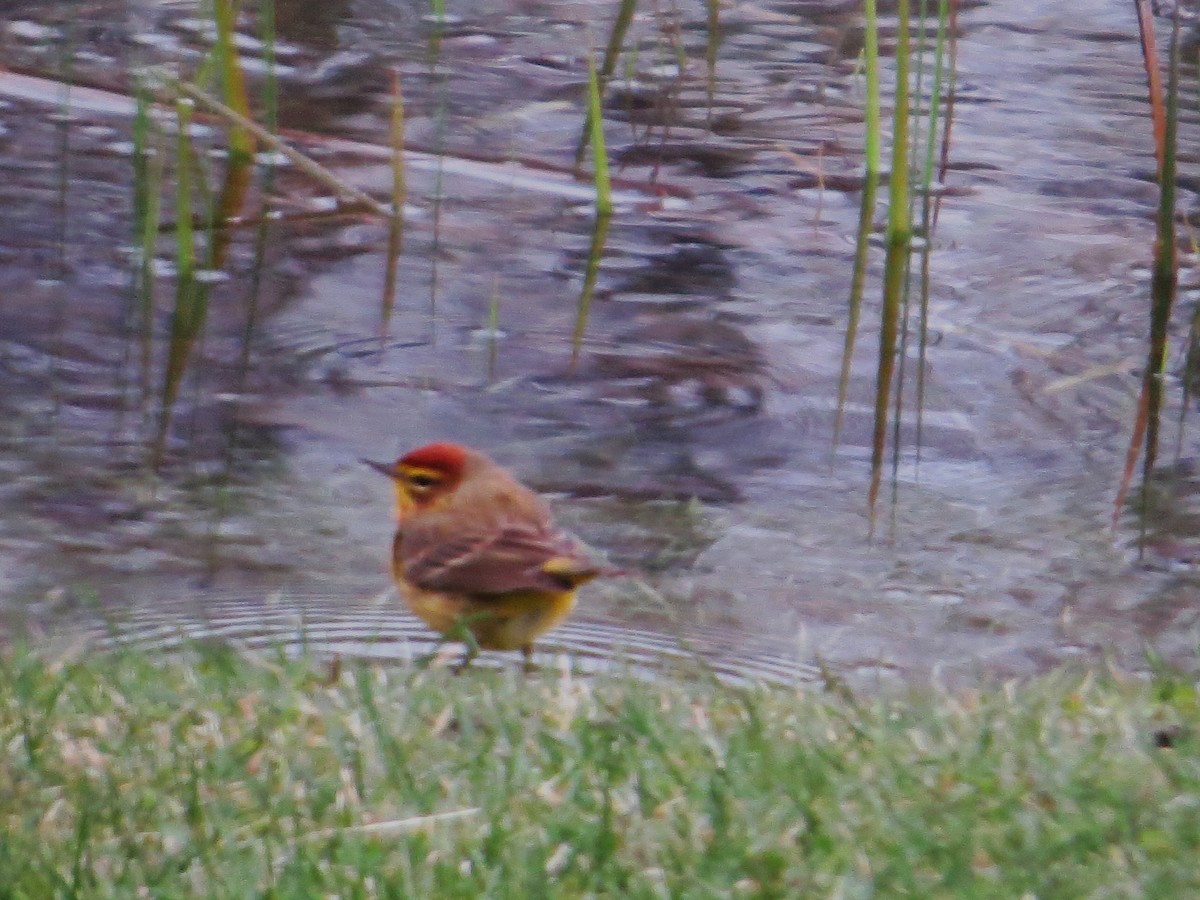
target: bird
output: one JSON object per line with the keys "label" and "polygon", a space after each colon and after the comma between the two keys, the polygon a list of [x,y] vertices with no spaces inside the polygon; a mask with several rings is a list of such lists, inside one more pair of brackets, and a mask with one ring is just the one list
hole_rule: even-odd
{"label": "bird", "polygon": [[402,597],[413,612],[433,630],[468,644],[460,669],[468,666],[480,649],[522,652],[527,671],[532,668],[533,641],[563,621],[575,606],[577,588],[598,577],[622,574],[596,560],[581,541],[558,526],[546,502],[485,454],[455,443],[437,442],[409,451],[390,464],[363,459],[364,463],[393,480],[397,523],[392,545],[391,574]]}

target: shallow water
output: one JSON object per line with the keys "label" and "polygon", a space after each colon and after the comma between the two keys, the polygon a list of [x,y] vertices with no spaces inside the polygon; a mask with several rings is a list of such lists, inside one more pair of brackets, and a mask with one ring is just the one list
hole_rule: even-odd
{"label": "shallow water", "polygon": [[[631,184],[614,220],[577,360],[571,344],[591,227],[590,208],[547,174],[519,166],[436,167],[414,159],[396,306],[380,339],[387,228],[364,216],[284,221],[270,229],[259,268],[251,228],[236,233],[178,403],[160,473],[148,472],[171,297],[171,237],[162,238],[155,327],[146,370],[130,293],[130,118],[67,98],[0,97],[0,199],[10,213],[0,225],[0,469],[0,581],[12,622],[48,625],[92,608],[169,628],[254,613],[270,597],[318,628],[358,619],[364,632],[419,634],[402,614],[366,601],[385,588],[390,492],[357,458],[384,458],[437,437],[483,448],[554,498],[559,513],[591,542],[654,585],[655,597],[625,581],[598,586],[585,596],[580,621],[549,644],[587,655],[681,631],[722,636],[710,658],[761,677],[769,659],[819,660],[850,678],[872,681],[940,670],[965,677],[1027,673],[1067,659],[1112,655],[1136,663],[1147,645],[1184,662],[1197,647],[1198,548],[1195,428],[1162,467],[1144,561],[1136,560],[1131,516],[1115,539],[1108,528],[1145,352],[1155,189],[1143,74],[1130,5],[1113,0],[1060,11],[1024,1],[974,5],[961,13],[951,162],[931,250],[930,336],[919,464],[910,388],[894,495],[870,543],[866,503],[881,248],[874,252],[842,446],[829,461],[861,178],[860,26],[851,8],[812,4],[739,5],[726,9],[710,119],[700,4],[638,17],[634,71],[611,89],[605,128],[614,165]],[[463,156],[569,165],[580,133],[586,35],[606,35],[610,10],[593,4],[514,2],[456,8],[433,60],[433,26],[417,8],[388,2],[278,3],[283,126],[363,142],[314,150],[346,180],[386,198],[389,163],[362,145],[387,146],[389,67],[401,68],[411,146]],[[21,72],[74,77],[123,95],[129,65],[197,60],[205,33],[180,7],[130,3],[36,4],[12,14],[0,51]],[[286,166],[275,175],[288,209],[313,209],[325,191]],[[1189,255],[1181,272],[1180,335],[1197,293]],[[654,180],[673,192],[663,204],[636,187]],[[246,310],[256,266],[263,277],[251,321]],[[1177,419],[1181,385],[1171,376],[1169,421]],[[1179,146],[1194,144],[1194,115],[1186,112]],[[1196,205],[1185,177],[1180,209]],[[199,128],[201,150],[221,141]]]}

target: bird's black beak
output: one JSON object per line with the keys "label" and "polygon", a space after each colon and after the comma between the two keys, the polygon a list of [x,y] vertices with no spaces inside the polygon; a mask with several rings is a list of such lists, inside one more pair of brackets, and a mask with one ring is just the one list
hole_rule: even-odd
{"label": "bird's black beak", "polygon": [[393,465],[379,462],[363,458],[359,461],[393,480],[398,476]]}

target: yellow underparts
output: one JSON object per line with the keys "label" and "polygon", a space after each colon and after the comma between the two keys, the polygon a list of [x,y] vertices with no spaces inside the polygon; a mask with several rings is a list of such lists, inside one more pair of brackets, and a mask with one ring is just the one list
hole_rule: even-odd
{"label": "yellow underparts", "polygon": [[449,634],[461,626],[468,628],[481,648],[491,650],[518,650],[530,646],[535,639],[557,625],[570,613],[575,603],[575,589],[559,592],[541,591],[521,591],[483,597],[451,594],[418,588],[405,582],[398,582],[401,593],[413,612],[431,628],[443,634]]}

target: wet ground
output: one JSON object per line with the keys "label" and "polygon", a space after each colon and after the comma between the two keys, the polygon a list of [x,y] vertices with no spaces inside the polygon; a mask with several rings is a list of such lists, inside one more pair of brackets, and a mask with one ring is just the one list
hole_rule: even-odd
{"label": "wet ground", "polygon": [[[862,174],[861,25],[852,4],[737,4],[722,8],[722,37],[710,101],[703,4],[642,9],[606,104],[605,130],[615,173],[626,180],[577,353],[572,345],[592,223],[590,205],[533,162],[569,169],[582,126],[586,47],[608,33],[613,9],[592,3],[514,2],[453,7],[441,33],[421,6],[377,1],[318,4],[276,1],[281,124],[327,166],[385,201],[390,189],[388,71],[400,69],[410,148],[447,154],[444,168],[414,156],[394,309],[382,334],[388,227],[367,216],[314,217],[329,191],[285,164],[271,176],[285,218],[265,230],[239,229],[213,282],[206,329],[193,350],[157,473],[151,471],[173,295],[171,234],[162,236],[151,340],[143,339],[133,272],[130,68],[161,63],[194,67],[209,45],[208,30],[177,3],[18,4],[0,38],[4,64],[50,83],[70,77],[110,94],[0,89],[0,378],[0,585],[9,621],[62,633],[67,620],[122,613],[127,632],[160,639],[174,632],[293,635],[302,622],[337,648],[402,656],[423,634],[385,598],[390,492],[358,457],[386,458],[437,437],[478,445],[552,497],[562,517],[653,589],[619,581],[590,590],[576,622],[549,643],[594,659],[664,647],[680,632],[725,671],[769,676],[816,659],[857,682],[942,671],[965,677],[1030,673],[1064,660],[1112,655],[1137,665],[1147,647],[1186,663],[1197,648],[1200,539],[1195,427],[1169,433],[1142,560],[1133,550],[1139,526],[1128,512],[1116,537],[1109,528],[1145,352],[1156,186],[1143,74],[1131,4],[1110,0],[1048,11],[1034,2],[975,4],[961,11],[951,160],[931,249],[930,332],[919,462],[916,449],[915,350],[908,360],[901,457],[874,541],[867,540],[867,487],[881,247],[874,250],[842,444],[830,455]],[[1194,113],[1185,112],[1180,210],[1192,211]],[[253,91],[262,85],[262,49],[250,16],[241,27]],[[1176,347],[1195,303],[1197,278],[1184,255]],[[199,161],[219,175],[221,133],[201,125]],[[1168,420],[1178,420],[1181,386],[1172,360]]]}

